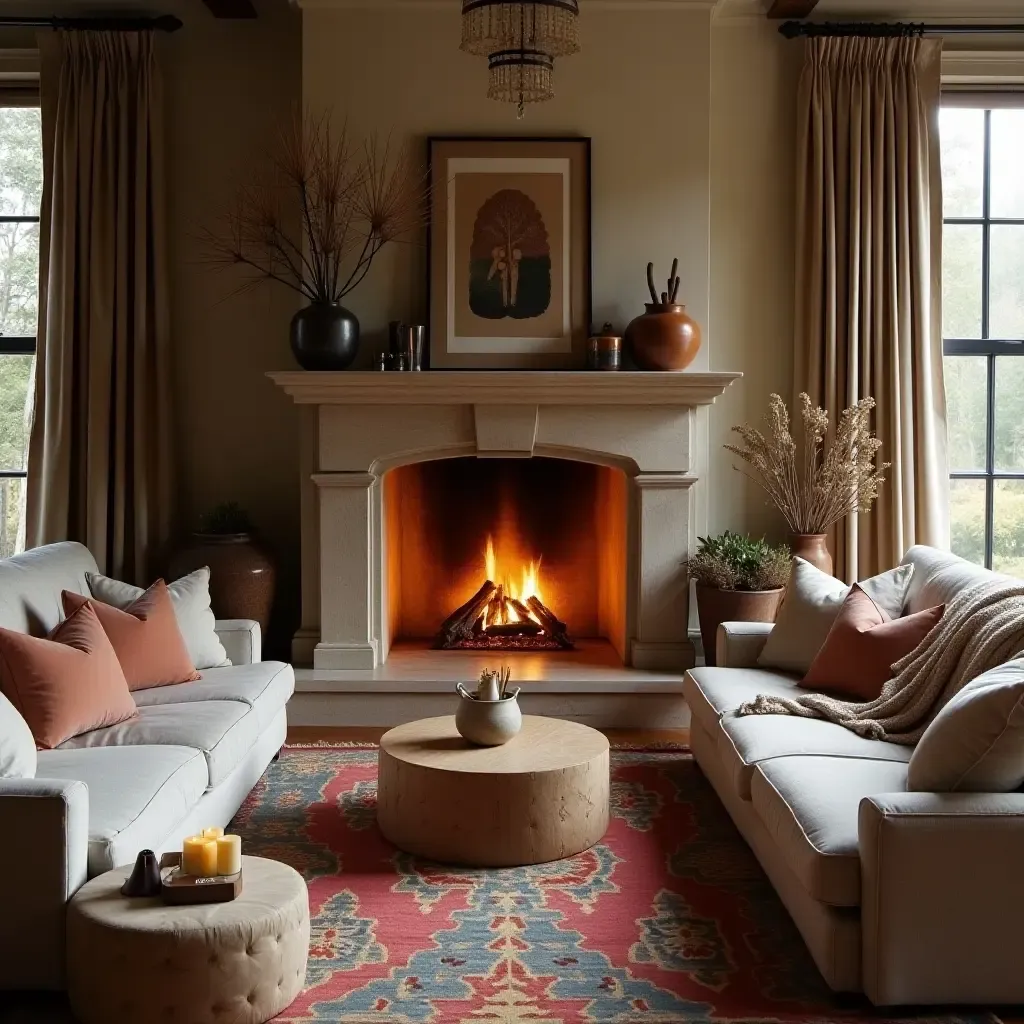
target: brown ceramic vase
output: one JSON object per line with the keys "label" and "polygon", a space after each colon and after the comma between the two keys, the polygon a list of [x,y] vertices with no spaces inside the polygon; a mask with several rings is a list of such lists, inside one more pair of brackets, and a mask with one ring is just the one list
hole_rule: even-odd
{"label": "brown ceramic vase", "polygon": [[833,561],[827,546],[827,534],[793,534],[791,541],[791,549],[794,556],[798,556],[809,562],[817,568],[829,575],[833,575]]}
{"label": "brown ceramic vase", "polygon": [[257,620],[266,636],[275,592],[275,566],[266,553],[248,533],[214,534],[196,532],[191,535],[191,541],[171,560],[171,569],[176,577],[207,565],[210,569],[211,608],[218,619],[244,618]]}
{"label": "brown ceramic vase", "polygon": [[684,369],[695,359],[701,344],[701,333],[699,325],[686,312],[684,304],[649,304],[645,305],[645,313],[631,321],[625,331],[625,342],[634,364],[641,370],[654,371],[679,371]]}
{"label": "brown ceramic vase", "polygon": [[718,627],[722,622],[740,621],[745,622],[774,622],[784,593],[785,588],[760,591],[729,590],[697,583],[696,588],[699,624],[706,665],[713,667],[716,663],[716,643]]}

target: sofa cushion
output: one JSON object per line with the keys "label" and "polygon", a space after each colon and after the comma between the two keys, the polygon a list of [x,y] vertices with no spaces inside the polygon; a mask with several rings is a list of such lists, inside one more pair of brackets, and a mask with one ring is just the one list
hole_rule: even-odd
{"label": "sofa cushion", "polygon": [[914,566],[914,571],[905,598],[904,613],[912,613],[941,604],[947,604],[963,589],[981,582],[990,582],[994,585],[1007,581],[1008,577],[996,573],[944,551],[923,545],[915,545],[908,550],[901,564]]}
{"label": "sofa cushion", "polygon": [[141,707],[137,716],[130,721],[77,736],[62,745],[61,749],[92,747],[170,745],[191,747],[202,751],[206,757],[209,774],[209,788],[217,787],[240,762],[261,734],[257,712],[243,701],[205,701]]}
{"label": "sofa cushion", "polygon": [[752,700],[760,694],[790,698],[796,698],[807,693],[799,687],[797,677],[769,670],[749,668],[700,667],[689,670],[684,677],[683,692],[692,714],[712,736],[716,733],[718,720],[725,712],[734,711],[742,704]]}
{"label": "sofa cushion", "polygon": [[906,791],[907,764],[901,762],[821,756],[780,758],[760,763],[752,775],[751,792],[752,805],[788,864],[813,898],[832,906],[859,907],[861,888],[858,823],[859,805],[865,796]]}
{"label": "sofa cushion", "polygon": [[979,675],[951,699],[928,726],[914,750],[910,762],[908,789],[912,791],[939,792],[969,791],[994,793],[1016,791],[1024,782],[1024,659],[1016,659]]}
{"label": "sofa cushion", "polygon": [[798,755],[825,755],[847,760],[879,760],[906,764],[910,759],[913,748],[880,740],[866,739],[839,725],[818,719],[781,715],[756,715],[740,717],[728,711],[719,722],[717,735],[719,748],[726,766],[730,772],[738,795],[745,799],[750,799],[751,778],[756,764],[770,759]]}
{"label": "sofa cushion", "polygon": [[258,662],[258,663],[205,670],[200,681],[135,691],[133,695],[139,707],[212,700],[241,701],[256,710],[261,731],[267,727],[293,694],[295,682],[293,669],[290,665],[278,662]]}
{"label": "sofa cushion", "polygon": [[139,851],[146,848],[159,849],[162,841],[185,819],[202,796],[208,785],[207,763],[201,751],[185,746],[154,746],[135,745],[103,747],[96,749],[64,749],[40,752],[37,778],[79,780],[88,787],[89,813],[88,869],[90,877],[134,860]]}
{"label": "sofa cushion", "polygon": [[36,746],[30,729],[25,720],[10,701],[0,692],[0,778],[30,778],[35,775],[37,760]]}
{"label": "sofa cushion", "polygon": [[0,627],[40,637],[45,636],[64,619],[61,595],[64,589],[88,596],[90,591],[85,574],[97,571],[96,562],[86,547],[76,542],[63,542],[41,546],[0,561]]}

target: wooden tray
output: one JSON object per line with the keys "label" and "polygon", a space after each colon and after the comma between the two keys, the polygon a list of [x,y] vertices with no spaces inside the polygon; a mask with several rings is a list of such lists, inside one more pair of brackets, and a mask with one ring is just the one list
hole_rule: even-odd
{"label": "wooden tray", "polygon": [[161,898],[166,904],[181,905],[218,903],[231,901],[242,893],[242,872],[227,876],[199,877],[184,874],[181,870],[181,853],[175,852],[163,853],[160,859],[161,879]]}

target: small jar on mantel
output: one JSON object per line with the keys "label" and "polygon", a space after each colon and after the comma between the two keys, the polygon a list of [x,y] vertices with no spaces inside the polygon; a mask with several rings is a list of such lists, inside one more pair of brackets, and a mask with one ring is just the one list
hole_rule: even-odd
{"label": "small jar on mantel", "polygon": [[793,534],[790,545],[793,555],[804,559],[823,572],[831,576],[833,572],[833,560],[827,545],[828,538],[827,534]]}

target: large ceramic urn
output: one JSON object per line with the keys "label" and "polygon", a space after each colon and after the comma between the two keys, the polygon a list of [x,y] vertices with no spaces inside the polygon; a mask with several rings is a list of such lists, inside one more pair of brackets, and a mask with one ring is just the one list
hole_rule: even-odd
{"label": "large ceramic urn", "polygon": [[645,305],[645,313],[631,321],[625,331],[625,343],[632,359],[638,369],[652,371],[680,371],[690,365],[698,353],[701,343],[700,325],[687,314],[685,304],[670,303],[649,303]]}

